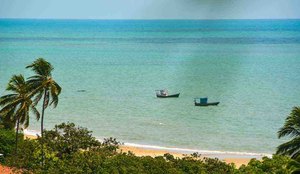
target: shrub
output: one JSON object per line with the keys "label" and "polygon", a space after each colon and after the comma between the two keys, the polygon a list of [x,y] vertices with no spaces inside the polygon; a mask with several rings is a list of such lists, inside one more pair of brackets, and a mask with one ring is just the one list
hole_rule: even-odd
{"label": "shrub", "polygon": [[[0,153],[4,155],[5,156],[11,155],[13,152],[15,148],[15,135],[16,135],[14,131],[13,130],[5,129],[0,129]],[[19,134],[19,140],[23,139],[23,134]]]}
{"label": "shrub", "polygon": [[87,130],[86,128],[80,127],[76,127],[74,123],[63,123],[59,125],[55,125],[55,129],[47,131],[46,129],[44,132],[44,138],[38,137],[39,142],[43,141],[45,146],[49,147],[52,151],[57,153],[57,156],[61,156],[64,154],[71,154],[80,150],[86,150],[97,147],[100,147],[101,143],[93,137],[92,136],[92,131]]}
{"label": "shrub", "polygon": [[289,174],[291,170],[287,167],[291,160],[289,157],[285,156],[277,155],[273,155],[273,158],[263,157],[261,161],[259,160],[253,159],[249,162],[247,166],[246,165],[242,165],[239,170],[242,173],[248,174],[257,173],[268,173],[285,174]]}

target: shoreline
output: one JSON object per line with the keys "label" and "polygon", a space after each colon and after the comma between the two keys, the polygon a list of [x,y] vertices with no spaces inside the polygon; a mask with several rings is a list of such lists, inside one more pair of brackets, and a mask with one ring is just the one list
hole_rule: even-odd
{"label": "shoreline", "polygon": [[191,149],[172,147],[167,147],[150,145],[146,145],[131,143],[124,143],[124,146],[133,147],[144,149],[155,150],[160,150],[175,153],[183,154],[187,154],[198,153],[205,157],[210,157],[222,159],[225,157],[237,157],[252,158],[256,158],[260,159],[265,156],[269,157],[273,157],[272,156],[271,154],[263,153],[243,152],[225,151],[209,150]]}
{"label": "shoreline", "polygon": [[[153,157],[162,156],[167,153],[171,154],[172,155],[176,158],[182,158],[187,156],[191,154],[192,153],[189,154],[171,151],[158,149],[150,149],[139,147],[125,145],[121,145],[123,146],[120,146],[120,151],[123,152],[129,152],[129,151],[133,153],[137,156],[149,156]],[[233,163],[238,168],[243,165],[247,165],[250,161],[250,160],[254,158],[260,161],[263,156],[259,157],[255,156],[257,157],[251,156],[253,157],[247,156],[223,156],[220,154],[201,154],[200,158],[203,159],[204,157],[209,158],[217,158],[222,161],[228,164]]]}
{"label": "shoreline", "polygon": [[[207,157],[208,158],[218,158],[218,159],[227,163],[233,163],[235,164],[237,168],[244,164],[247,165],[250,160],[254,158],[258,160],[262,159],[263,156],[271,157],[273,156],[270,154],[262,153],[240,152],[220,151],[206,150],[188,149],[172,147],[166,147],[150,145],[146,145],[130,143],[123,143],[120,147],[120,152],[131,152],[137,156],[152,156],[150,157],[162,156],[167,153],[171,154],[175,157],[182,158],[193,153],[197,153],[201,154],[201,158]],[[23,132],[24,134],[24,138],[35,139],[39,133],[38,131],[30,130],[24,130]],[[97,139],[97,140],[102,141],[101,139]]]}

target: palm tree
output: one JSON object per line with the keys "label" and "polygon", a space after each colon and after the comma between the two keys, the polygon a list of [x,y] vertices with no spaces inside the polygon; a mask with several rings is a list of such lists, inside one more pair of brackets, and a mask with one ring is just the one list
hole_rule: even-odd
{"label": "palm tree", "polygon": [[17,155],[18,139],[18,133],[20,124],[22,124],[24,128],[27,128],[29,124],[29,111],[31,111],[35,115],[38,120],[40,116],[40,115],[29,95],[30,91],[30,89],[27,83],[22,75],[14,75],[11,79],[6,90],[14,92],[12,94],[8,94],[1,97],[0,100],[0,105],[3,106],[0,112],[4,120],[13,122],[17,126],[16,129],[16,146],[15,151]]}
{"label": "palm tree", "polygon": [[[52,105],[56,107],[58,103],[58,96],[61,92],[61,88],[55,81],[52,77],[51,73],[54,68],[51,64],[42,58],[39,58],[36,60],[31,64],[26,67],[26,68],[30,68],[36,74],[28,78],[28,82],[31,88],[35,89],[32,93],[31,95],[34,96],[34,104],[37,104],[41,99],[43,97],[42,111],[41,116],[41,136],[43,139],[44,121],[44,112],[48,105]],[[42,162],[43,160],[44,153],[43,150],[43,143],[42,145]]]}
{"label": "palm tree", "polygon": [[294,107],[292,111],[288,117],[287,117],[284,125],[278,132],[278,137],[280,138],[288,136],[293,138],[293,139],[285,143],[284,143],[277,147],[277,154],[288,155],[295,159],[296,158],[299,156],[300,152],[300,107]]}

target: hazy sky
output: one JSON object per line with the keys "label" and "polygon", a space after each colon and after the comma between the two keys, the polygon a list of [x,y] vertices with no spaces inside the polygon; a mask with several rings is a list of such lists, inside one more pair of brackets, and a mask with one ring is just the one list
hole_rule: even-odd
{"label": "hazy sky", "polygon": [[300,19],[300,0],[0,0],[0,18],[64,18],[87,19],[266,19],[273,18],[277,19],[282,18],[295,18]]}

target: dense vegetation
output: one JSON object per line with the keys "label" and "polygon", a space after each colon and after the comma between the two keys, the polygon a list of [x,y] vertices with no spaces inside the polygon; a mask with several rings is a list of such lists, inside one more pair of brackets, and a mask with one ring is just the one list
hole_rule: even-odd
{"label": "dense vegetation", "polygon": [[[15,148],[14,143],[15,145],[15,135],[16,135],[14,131],[12,130],[0,128],[0,153],[6,156],[13,154],[13,152]],[[23,139],[23,135],[21,134],[17,134],[19,135],[19,139]]]}
{"label": "dense vegetation", "polygon": [[[87,173],[102,173],[107,174],[116,173],[120,173],[124,174],[129,173],[159,174],[163,173],[178,174],[184,173],[219,174],[249,174],[274,173],[279,174],[300,173],[300,107],[295,107],[287,118],[285,123],[278,133],[279,138],[288,136],[293,139],[279,146],[277,150],[277,154],[271,158],[265,157],[261,160],[252,159],[248,165],[243,165],[238,169],[232,164],[227,164],[217,159],[205,158],[201,158],[198,153],[182,158],[176,158],[170,154],[153,158],[149,156],[139,157],[130,152],[126,153],[120,151],[119,147],[120,143],[116,139],[112,138],[105,139],[101,143],[92,136],[92,132],[85,128],[76,126],[72,123],[64,123],[57,125],[51,130],[43,130],[44,111],[50,105],[57,106],[58,102],[58,97],[61,92],[61,88],[53,78],[51,74],[53,68],[51,64],[41,57],[26,67],[32,70],[35,74],[26,80],[22,75],[14,75],[9,82],[7,89],[9,94],[0,97],[0,152],[5,158],[0,159],[0,163],[7,165],[15,169],[19,173],[62,173],[66,174]],[[20,129],[25,128],[29,125],[29,114],[34,114],[37,120],[41,119],[41,136],[33,140],[23,138],[23,134],[19,132]],[[41,116],[36,106],[42,98]]]}
{"label": "dense vegetation", "polygon": [[[138,157],[131,153],[123,153],[118,150],[120,143],[112,138],[106,139],[102,142],[97,141],[92,135],[90,131],[85,128],[77,127],[72,123],[63,123],[50,130],[45,130],[43,138],[39,137],[34,140],[27,139],[19,143],[19,152],[17,156],[13,155],[7,155],[5,159],[5,164],[19,170],[19,172],[26,173],[75,173],[131,173],[158,173],[156,174],[165,173],[175,174],[188,173],[210,173],[214,174],[230,173],[235,174],[250,173],[290,173],[293,169],[288,166],[293,160],[286,156],[278,156],[276,155],[271,158],[264,157],[262,161],[253,159],[247,166],[243,165],[238,169],[232,164],[227,164],[217,159],[201,158],[197,155],[188,156],[181,159],[168,154],[154,158],[149,156],[142,157]],[[45,156],[45,160],[44,165],[41,165],[41,149],[39,148],[43,141]]]}

